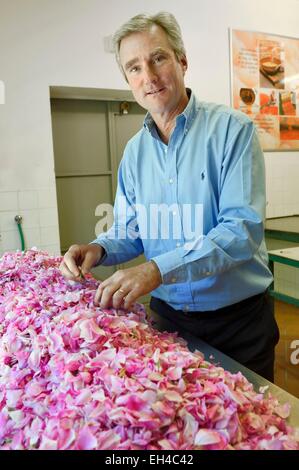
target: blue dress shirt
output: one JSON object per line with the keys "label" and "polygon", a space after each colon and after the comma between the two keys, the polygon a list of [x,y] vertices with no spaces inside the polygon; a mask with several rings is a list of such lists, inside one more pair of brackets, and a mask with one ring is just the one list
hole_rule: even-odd
{"label": "blue dress shirt", "polygon": [[[93,242],[102,245],[107,253],[100,263],[107,266],[122,263],[144,253],[147,260],[153,259],[160,271],[164,282],[151,293],[166,302],[175,309],[190,311],[203,311],[219,309],[265,291],[272,281],[264,238],[265,182],[263,155],[253,123],[246,115],[225,106],[201,102],[192,93],[184,112],[176,117],[176,125],[166,146],[159,137],[156,126],[149,113],[145,117],[143,128],[128,142],[118,172],[118,185],[114,208],[114,224],[108,232],[102,234]],[[192,237],[187,233],[183,211],[191,208],[190,219],[194,227],[202,212],[202,231]],[[168,224],[169,234],[165,233],[165,224],[158,224],[159,214],[151,209],[163,204],[171,209]]]}

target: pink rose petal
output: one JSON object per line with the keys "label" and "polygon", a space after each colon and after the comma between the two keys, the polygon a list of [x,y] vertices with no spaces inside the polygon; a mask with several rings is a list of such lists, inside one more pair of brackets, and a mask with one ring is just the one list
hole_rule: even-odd
{"label": "pink rose petal", "polygon": [[98,443],[96,438],[87,426],[80,430],[77,440],[77,446],[78,450],[91,450],[97,448]]}
{"label": "pink rose petal", "polygon": [[166,450],[219,449],[274,450],[299,450],[299,436],[286,420],[290,412],[288,403],[283,405],[263,387],[257,392],[241,373],[232,374],[206,360],[201,352],[189,352],[184,341],[175,334],[156,331],[146,319],[145,308],[135,303],[131,311],[95,308],[93,301],[98,282],[89,275],[83,284],[65,280],[59,270],[60,259],[35,250],[24,252],[6,253],[0,260],[0,449],[41,449]]}

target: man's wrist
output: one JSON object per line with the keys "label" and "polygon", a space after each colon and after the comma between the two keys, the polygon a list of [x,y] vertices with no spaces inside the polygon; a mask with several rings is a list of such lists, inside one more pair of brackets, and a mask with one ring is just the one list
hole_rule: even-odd
{"label": "man's wrist", "polygon": [[154,260],[150,260],[149,262],[152,266],[152,267],[157,275],[157,278],[158,276],[161,284],[163,281],[162,276],[160,270],[158,266],[155,262]]}
{"label": "man's wrist", "polygon": [[90,243],[89,245],[97,248],[98,253],[96,253],[97,258],[95,263],[94,266],[94,267],[99,265],[101,261],[106,254],[106,252],[102,245],[101,245],[97,243]]}

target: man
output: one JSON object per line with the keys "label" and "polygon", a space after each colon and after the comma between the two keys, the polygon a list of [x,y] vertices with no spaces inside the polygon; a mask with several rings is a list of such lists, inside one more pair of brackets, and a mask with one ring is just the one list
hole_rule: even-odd
{"label": "man", "polygon": [[[266,293],[272,277],[268,268],[263,225],[265,202],[264,167],[262,153],[252,121],[243,114],[223,106],[199,102],[191,91],[185,88],[184,77],[188,65],[179,26],[170,13],[160,13],[154,16],[138,15],[122,26],[114,36],[117,60],[137,102],[148,111],[143,128],[128,142],[119,169],[113,228],[108,233],[102,234],[90,245],[73,245],[64,257],[60,269],[67,279],[80,279],[80,271],[84,274],[98,264],[109,265],[122,263],[144,253],[148,261],[136,267],[118,271],[100,284],[94,302],[104,308],[111,306],[129,308],[137,298],[152,291],[151,308],[174,323],[178,331],[187,330],[272,381],[273,379],[274,347],[278,340],[278,329],[274,318],[272,305]],[[158,228],[159,237],[147,236],[144,219],[135,208],[141,204],[152,225],[157,223],[148,210],[154,203],[178,208],[172,211],[170,225],[172,229],[180,229],[177,234],[170,233],[167,237],[162,236],[163,227]],[[191,205],[193,209],[200,205],[203,211],[202,233],[188,239],[186,235],[186,223],[182,215],[184,208]],[[125,201],[126,211],[122,206],[121,201]],[[198,221],[193,212],[193,222]]]}

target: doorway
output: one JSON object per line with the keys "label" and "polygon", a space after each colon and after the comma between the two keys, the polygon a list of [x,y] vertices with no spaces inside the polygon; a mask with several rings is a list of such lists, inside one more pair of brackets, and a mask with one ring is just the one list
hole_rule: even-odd
{"label": "doorway", "polygon": [[[95,215],[97,206],[102,203],[113,204],[117,183],[117,172],[124,148],[129,139],[142,127],[145,111],[134,100],[130,92],[125,92],[121,90],[100,90],[65,87],[51,87],[51,109],[53,142],[61,251],[63,255],[72,244],[88,243],[96,238],[95,229],[99,217]],[[136,265],[146,260],[143,255],[125,264],[111,267],[98,267],[93,270],[93,275],[99,279],[105,279],[118,269]]]}

